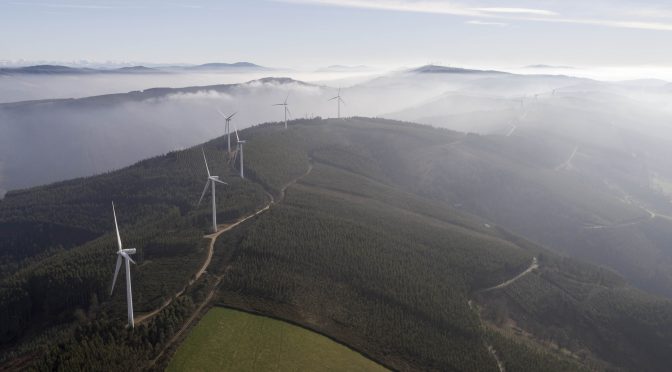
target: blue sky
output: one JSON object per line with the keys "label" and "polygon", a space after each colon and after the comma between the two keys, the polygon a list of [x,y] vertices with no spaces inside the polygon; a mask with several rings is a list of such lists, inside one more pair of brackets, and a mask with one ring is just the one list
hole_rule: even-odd
{"label": "blue sky", "polygon": [[250,61],[264,65],[299,68],[341,64],[364,64],[378,66],[403,66],[433,63],[486,66],[516,66],[539,63],[584,66],[643,65],[672,66],[672,2],[656,0],[497,0],[471,0],[453,1],[431,0],[311,0],[179,1],[44,0],[40,1],[0,0],[0,60],[59,61],[134,61],[164,63],[188,63]]}

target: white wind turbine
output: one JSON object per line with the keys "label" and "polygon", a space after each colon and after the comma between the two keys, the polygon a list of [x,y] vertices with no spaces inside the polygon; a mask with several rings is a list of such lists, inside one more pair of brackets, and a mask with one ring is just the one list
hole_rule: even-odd
{"label": "white wind turbine", "polygon": [[136,250],[135,248],[123,249],[116,217],[116,212],[114,207],[114,203],[112,203],[114,220],[117,240],[118,246],[116,266],[112,285],[110,295],[112,295],[118,273],[120,269],[122,258],[124,259],[125,263],[126,278],[127,300],[128,324],[129,328],[134,328],[132,291],[131,286],[130,266],[130,262],[135,263],[130,257],[130,255],[135,254]]}
{"label": "white wind turbine", "polygon": [[230,123],[231,119],[238,113],[236,112],[228,116],[218,109],[217,111],[224,117],[226,121],[226,125],[227,141],[227,148],[230,155],[231,152],[231,142]]}
{"label": "white wind turbine", "polygon": [[202,151],[205,164],[208,178],[207,178],[205,186],[198,203],[199,206],[206,192],[209,184],[211,186],[212,202],[212,214],[213,232],[217,232],[216,210],[215,187],[215,183],[228,184],[220,180],[219,181],[219,176],[213,176],[211,175],[207,164],[207,160],[203,148]]}
{"label": "white wind turbine", "polygon": [[334,98],[329,99],[329,101],[333,100],[337,100],[338,112],[338,116],[337,116],[340,120],[340,105],[341,103],[345,104],[345,103],[341,97],[340,93],[341,89],[339,88],[337,96],[333,97]]}
{"label": "white wind turbine", "polygon": [[244,166],[243,151],[244,145],[246,142],[246,140],[240,140],[237,129],[234,125],[234,127],[237,141],[239,148],[240,168],[240,175],[243,180],[244,178]]}
{"label": "white wind turbine", "polygon": [[284,108],[284,120],[285,130],[287,127],[287,119],[288,113],[291,117],[291,112],[289,111],[288,104],[288,100],[289,94],[287,94],[287,96],[283,103],[274,104],[273,106],[283,106]]}

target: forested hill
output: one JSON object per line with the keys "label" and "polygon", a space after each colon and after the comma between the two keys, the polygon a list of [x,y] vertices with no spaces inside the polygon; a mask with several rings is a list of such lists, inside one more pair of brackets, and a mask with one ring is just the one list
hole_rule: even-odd
{"label": "forested hill", "polygon": [[[171,353],[171,337],[207,304],[224,305],[278,317],[315,330],[345,344],[388,367],[400,370],[427,370],[498,371],[498,361],[509,370],[577,370],[586,369],[665,370],[672,362],[668,348],[672,341],[672,302],[634,290],[619,274],[554,254],[489,219],[509,204],[475,204],[481,189],[475,183],[471,195],[463,183],[451,181],[481,175],[532,174],[554,159],[524,157],[527,147],[498,140],[387,120],[356,118],[339,120],[294,120],[286,130],[276,123],[253,127],[239,133],[245,140],[246,181],[238,179],[235,161],[229,161],[224,136],[203,145],[213,173],[230,184],[217,189],[219,222],[229,223],[259,211],[264,212],[219,236],[206,274],[191,282],[207,255],[208,202],[196,207],[206,177],[199,146],[150,159],[116,172],[10,193],[0,203],[0,253],[4,257],[0,280],[2,356],[0,362],[11,368],[35,368],[49,370],[106,369],[112,366],[128,370],[160,368]],[[132,331],[124,330],[124,296],[120,290],[110,299],[108,292],[115,260],[110,201],[115,201],[125,246],[139,249],[132,272],[137,313],[149,312],[164,305],[159,313]],[[593,203],[605,216],[611,208],[625,215],[638,213],[598,198]],[[557,196],[548,203],[568,200],[566,195]],[[262,209],[273,197],[270,209]]]}

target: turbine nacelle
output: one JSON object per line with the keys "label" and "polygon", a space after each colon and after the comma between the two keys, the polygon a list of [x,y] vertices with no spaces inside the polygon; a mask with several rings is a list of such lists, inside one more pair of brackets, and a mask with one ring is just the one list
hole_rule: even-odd
{"label": "turbine nacelle", "polygon": [[[208,176],[208,181],[216,182],[221,184],[228,185],[228,183],[224,182],[219,179],[219,176],[210,176],[209,178]],[[206,188],[207,186],[207,181],[206,183]]]}

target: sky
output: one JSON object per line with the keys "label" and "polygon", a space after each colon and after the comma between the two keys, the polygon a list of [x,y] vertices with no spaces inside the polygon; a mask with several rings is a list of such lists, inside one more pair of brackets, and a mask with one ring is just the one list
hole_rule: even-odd
{"label": "sky", "polygon": [[668,0],[469,0],[453,1],[431,0],[292,0],[198,1],[64,0],[0,0],[0,61],[59,61],[69,63],[75,61],[159,63],[196,63],[248,61],[271,67],[310,68],[332,65],[369,65],[379,67],[402,67],[432,63],[439,64],[497,68],[542,64],[589,67],[594,66],[631,66],[672,67],[672,3]]}

